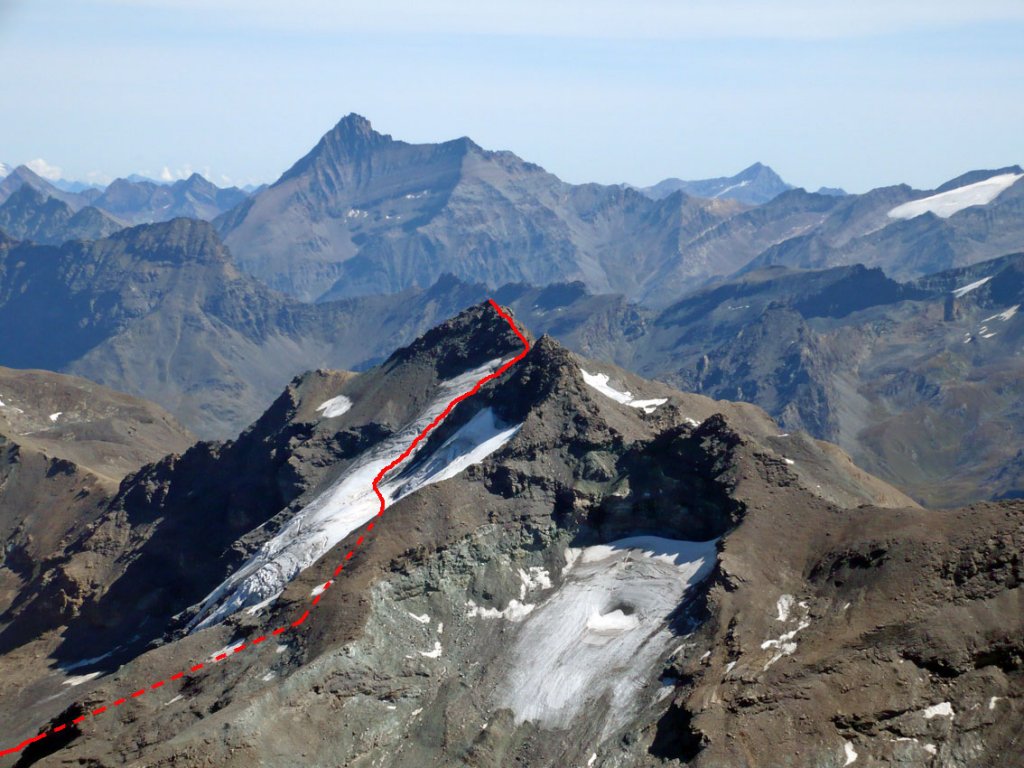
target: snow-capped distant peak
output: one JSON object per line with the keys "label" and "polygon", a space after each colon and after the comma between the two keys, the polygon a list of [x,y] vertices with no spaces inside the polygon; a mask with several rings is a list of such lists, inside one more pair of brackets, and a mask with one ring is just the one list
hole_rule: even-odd
{"label": "snow-capped distant peak", "polygon": [[972,184],[968,184],[957,188],[899,205],[888,212],[889,218],[902,219],[911,219],[929,212],[945,219],[968,207],[985,205],[993,201],[1003,192],[1022,178],[1024,174],[1008,173],[994,176]]}
{"label": "snow-capped distant peak", "polygon": [[8,164],[0,162],[0,179],[4,178],[10,174],[12,169]]}

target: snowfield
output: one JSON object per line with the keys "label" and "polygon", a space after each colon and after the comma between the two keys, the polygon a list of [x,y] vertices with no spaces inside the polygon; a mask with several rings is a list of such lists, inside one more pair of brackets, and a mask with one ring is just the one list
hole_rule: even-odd
{"label": "snowfield", "polygon": [[997,175],[976,183],[963,186],[941,193],[902,204],[890,210],[887,216],[897,219],[911,219],[926,213],[932,213],[942,218],[947,218],[968,207],[988,204],[1020,179],[1024,178],[1024,174],[1010,174]]}
{"label": "snowfield", "polygon": [[[454,397],[470,388],[476,381],[500,366],[500,358],[442,383],[434,400],[408,425],[355,459],[346,471],[325,490],[298,512],[240,568],[207,596],[189,629],[193,631],[216,624],[238,611],[276,598],[290,581],[358,527],[362,526],[377,514],[380,505],[372,489],[373,478],[411,443],[414,438],[440,413]],[[490,409],[483,409],[455,433],[426,460],[416,464],[416,460],[427,440],[421,443],[403,466],[409,467],[404,473],[398,468],[378,485],[388,505],[426,486],[452,477],[471,465],[480,462],[511,439],[520,427],[501,424]]]}
{"label": "snowfield", "polygon": [[609,376],[603,373],[591,374],[581,368],[580,371],[586,384],[590,386],[616,402],[632,407],[641,409],[647,414],[653,413],[657,407],[667,402],[667,398],[643,400],[638,400],[629,392],[620,392],[609,385]]}
{"label": "snowfield", "polygon": [[703,580],[715,566],[717,540],[702,542],[678,541],[655,537],[636,537],[579,550],[562,586],[527,615],[518,617],[521,625],[509,654],[510,670],[497,688],[498,706],[511,708],[517,722],[532,721],[549,730],[567,728],[579,716],[598,717],[597,701],[607,698],[609,709],[603,716],[603,736],[627,722],[673,636],[666,625],[666,618],[676,609],[689,588]]}

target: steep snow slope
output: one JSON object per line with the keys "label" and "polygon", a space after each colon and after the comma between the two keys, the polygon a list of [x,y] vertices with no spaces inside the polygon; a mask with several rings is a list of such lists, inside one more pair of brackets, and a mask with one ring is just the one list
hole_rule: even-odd
{"label": "steep snow slope", "polygon": [[[263,544],[252,558],[206,597],[191,629],[200,629],[217,623],[243,608],[265,604],[281,593],[287,583],[350,533],[378,514],[379,502],[371,487],[374,477],[409,445],[413,440],[454,398],[483,376],[496,370],[502,361],[497,359],[443,382],[434,400],[408,425],[355,459],[350,468],[330,486],[292,517],[277,535]],[[379,484],[387,505],[425,486],[451,477],[472,464],[481,461],[511,439],[518,427],[502,426],[489,410],[484,410],[465,425],[408,478],[398,475]],[[414,458],[422,447],[422,442],[409,457]]]}

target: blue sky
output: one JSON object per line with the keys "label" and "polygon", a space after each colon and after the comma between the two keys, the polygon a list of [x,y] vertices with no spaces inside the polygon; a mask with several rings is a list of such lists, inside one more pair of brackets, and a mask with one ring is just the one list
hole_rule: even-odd
{"label": "blue sky", "polygon": [[66,177],[106,179],[135,172],[178,176],[197,169],[219,183],[272,181],[344,115],[354,111],[367,116],[377,129],[408,141],[437,141],[467,135],[490,149],[509,149],[570,181],[653,183],[667,176],[694,178],[731,174],[757,160],[770,164],[790,182],[812,189],[824,184],[856,191],[904,181],[926,189],[968,169],[1024,163],[1024,5],[1020,0],[838,3],[821,0],[631,0],[562,0],[474,3],[451,0],[379,0],[371,4],[326,0],[0,0],[0,70],[3,81],[4,119],[0,121],[0,162],[17,163],[42,158]]}

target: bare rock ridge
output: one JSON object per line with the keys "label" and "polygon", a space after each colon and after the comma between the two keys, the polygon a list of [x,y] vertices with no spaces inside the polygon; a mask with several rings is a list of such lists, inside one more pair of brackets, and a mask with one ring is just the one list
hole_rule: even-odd
{"label": "bare rock ridge", "polygon": [[[947,512],[930,512],[856,467],[837,448],[779,428],[755,406],[687,394],[573,353],[549,337],[536,338],[526,359],[458,407],[384,486],[389,509],[360,547],[367,479],[448,399],[521,346],[485,303],[462,312],[362,374],[316,371],[297,379],[236,442],[201,444],[136,472],[69,546],[20,591],[20,610],[0,634],[13,673],[0,681],[9,740],[96,711],[155,679],[166,683],[25,756],[23,765],[78,761],[101,767],[131,760],[168,767],[206,761],[229,766],[298,754],[304,763],[423,765],[654,766],[674,761],[700,766],[772,764],[784,748],[793,766],[840,765],[849,757],[911,767],[936,755],[952,766],[1013,764],[1014,715],[1021,700],[1018,540],[1024,527],[1024,504],[1009,501]],[[305,625],[214,664],[212,656],[296,619],[349,547],[357,551]],[[92,581],[43,633],[29,621],[55,602],[45,592],[88,563]],[[271,574],[285,575],[278,592],[256,604],[244,595]],[[167,676],[198,661],[209,669],[169,683]]]}

